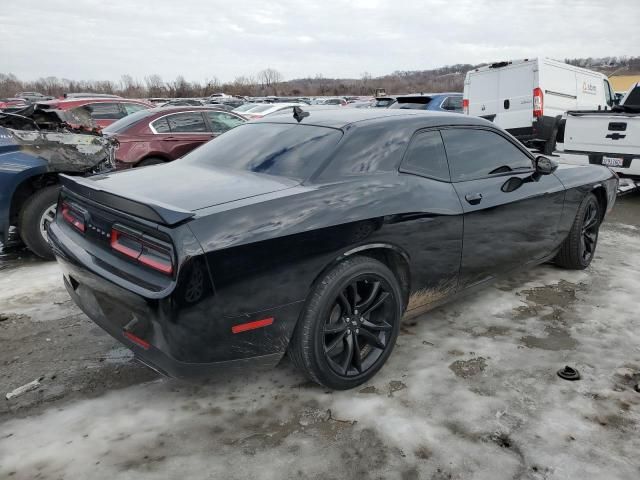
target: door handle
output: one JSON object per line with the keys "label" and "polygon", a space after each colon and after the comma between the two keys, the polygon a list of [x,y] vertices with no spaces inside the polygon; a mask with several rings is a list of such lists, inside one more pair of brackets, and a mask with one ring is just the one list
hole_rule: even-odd
{"label": "door handle", "polygon": [[473,194],[469,194],[465,195],[465,199],[468,203],[472,205],[476,205],[480,203],[482,199],[483,198],[481,193],[475,193]]}
{"label": "door handle", "polygon": [[177,140],[177,138],[172,136],[168,137],[165,137],[161,140],[166,141],[172,141]]}

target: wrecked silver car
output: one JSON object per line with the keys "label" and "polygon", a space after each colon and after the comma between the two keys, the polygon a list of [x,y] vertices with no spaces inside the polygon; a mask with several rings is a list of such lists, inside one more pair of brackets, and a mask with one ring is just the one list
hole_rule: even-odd
{"label": "wrecked silver car", "polygon": [[9,243],[9,229],[15,226],[18,236],[31,251],[43,258],[53,258],[47,239],[47,226],[54,219],[58,195],[58,174],[86,176],[110,170],[114,167],[113,158],[115,143],[103,136],[93,123],[89,115],[79,111],[41,110],[36,106],[30,106],[22,110],[11,113],[0,113],[0,242],[4,247]]}

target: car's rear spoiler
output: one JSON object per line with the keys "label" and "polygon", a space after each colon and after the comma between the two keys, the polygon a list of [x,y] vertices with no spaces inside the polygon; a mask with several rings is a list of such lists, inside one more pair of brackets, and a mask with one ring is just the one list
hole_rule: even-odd
{"label": "car's rear spoiler", "polygon": [[69,191],[73,194],[83,197],[92,201],[132,215],[164,225],[171,226],[178,224],[194,216],[194,212],[181,209],[143,198],[138,198],[133,194],[125,197],[100,189],[98,183],[88,178],[59,175],[60,181],[64,189]]}

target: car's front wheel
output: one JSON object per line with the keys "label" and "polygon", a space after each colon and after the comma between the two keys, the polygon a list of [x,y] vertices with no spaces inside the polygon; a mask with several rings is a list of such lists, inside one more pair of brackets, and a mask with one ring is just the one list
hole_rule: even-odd
{"label": "car's front wheel", "polygon": [[402,295],[398,280],[388,267],[375,259],[364,257],[355,257],[341,262],[319,280],[311,292],[289,347],[289,355],[296,366],[315,382],[333,389],[347,389],[356,387],[374,376],[386,361],[392,351],[398,334],[402,311]]}
{"label": "car's front wheel", "polygon": [[571,229],[555,259],[555,262],[562,267],[570,269],[584,269],[589,266],[595,254],[599,232],[599,228],[602,218],[601,207],[596,197],[593,193],[589,193],[583,200],[578,210]]}

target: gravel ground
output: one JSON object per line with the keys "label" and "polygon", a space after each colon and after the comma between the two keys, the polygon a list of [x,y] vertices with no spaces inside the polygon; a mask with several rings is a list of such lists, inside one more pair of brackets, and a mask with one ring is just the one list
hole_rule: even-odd
{"label": "gravel ground", "polygon": [[[416,319],[405,320],[393,356],[372,382],[350,392],[329,392],[306,381],[285,361],[272,371],[231,376],[224,372],[204,385],[164,379],[136,363],[126,350],[90,322],[68,298],[55,263],[40,262],[20,249],[0,256],[0,394],[40,378],[40,387],[17,398],[0,401],[0,479],[153,479],[157,478],[244,479],[258,475],[262,479],[314,478],[455,479],[640,479],[640,394],[633,389],[640,381],[640,320],[637,297],[640,286],[640,193],[621,198],[602,229],[596,259],[585,272],[569,272],[547,265],[522,273]],[[559,379],[555,372],[566,364],[578,368],[583,379],[574,383]]]}

